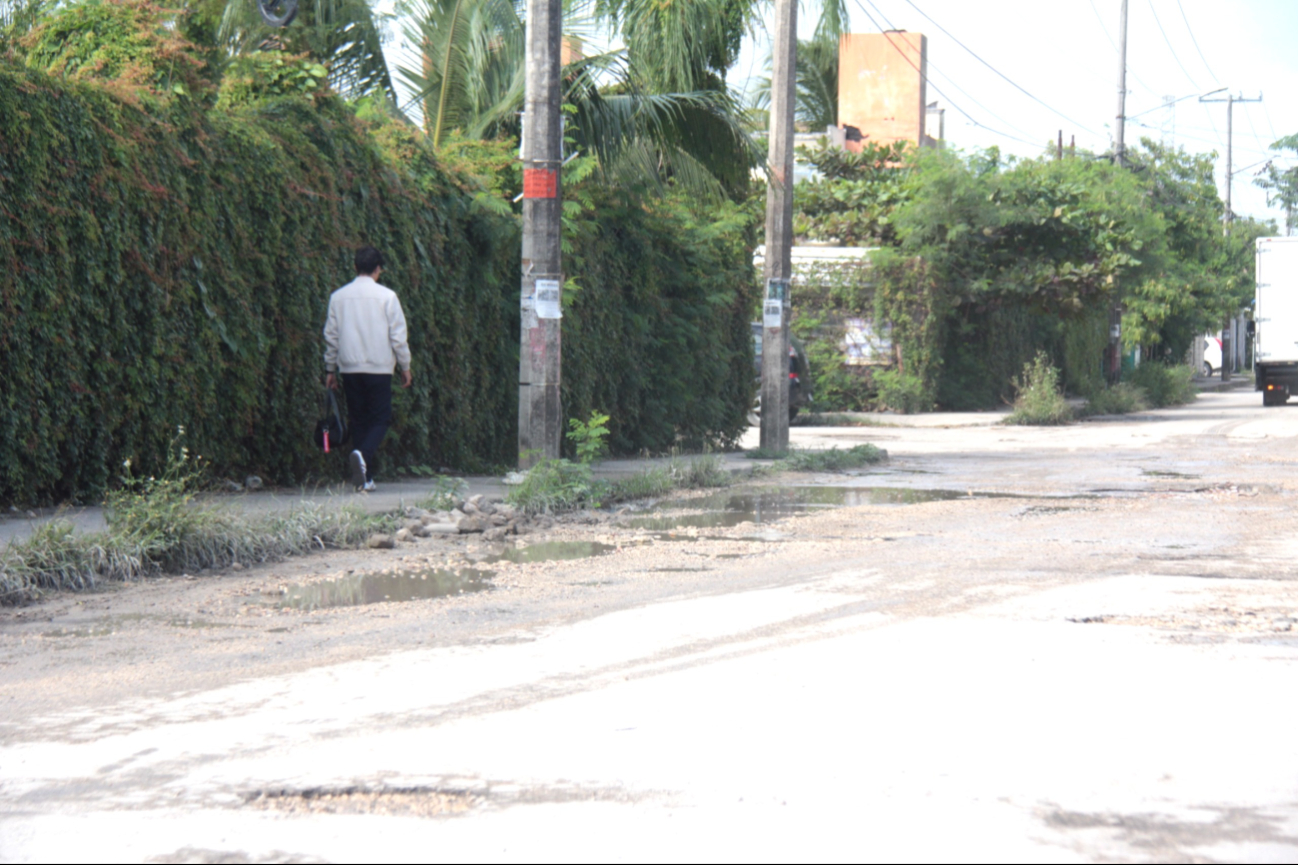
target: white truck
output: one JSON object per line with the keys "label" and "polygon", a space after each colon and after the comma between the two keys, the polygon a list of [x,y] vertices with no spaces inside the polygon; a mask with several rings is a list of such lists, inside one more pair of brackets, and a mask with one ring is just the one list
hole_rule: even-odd
{"label": "white truck", "polygon": [[1254,339],[1255,388],[1263,392],[1263,406],[1282,406],[1289,398],[1292,390],[1298,389],[1298,237],[1263,237],[1256,240],[1256,280],[1254,318],[1247,328]]}

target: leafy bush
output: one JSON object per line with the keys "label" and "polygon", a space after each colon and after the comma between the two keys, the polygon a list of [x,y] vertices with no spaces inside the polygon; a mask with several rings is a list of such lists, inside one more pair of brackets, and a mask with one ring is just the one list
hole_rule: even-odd
{"label": "leafy bush", "polygon": [[923,381],[920,377],[908,374],[896,369],[883,369],[875,372],[873,377],[878,393],[878,402],[883,407],[908,414],[932,409],[931,403],[926,396],[926,389]]}
{"label": "leafy bush", "polygon": [[[330,292],[352,277],[351,250],[365,242],[381,248],[389,262],[383,278],[402,298],[415,365],[415,386],[394,392],[394,425],[382,457],[388,466],[437,464],[472,470],[513,462],[517,440],[519,237],[517,220],[475,205],[483,181],[447,171],[417,129],[374,113],[362,122],[337,97],[263,99],[208,109],[195,100],[126,100],[94,81],[64,81],[0,59],[0,214],[23,214],[0,222],[0,503],[95,499],[112,486],[124,458],[143,476],[162,472],[171,430],[183,424],[192,450],[205,454],[217,474],[256,473],[277,485],[341,471],[308,442],[318,405],[322,323]],[[616,417],[608,436],[614,452],[666,451],[679,442],[732,441],[744,428],[750,388],[751,235],[740,215],[727,211],[708,223],[680,205],[630,207],[613,203],[593,217],[564,264],[572,278],[564,300],[564,404],[570,416],[587,417],[596,405]],[[484,151],[471,149],[457,157],[467,171]]]}
{"label": "leafy bush", "polygon": [[242,105],[263,99],[285,96],[309,96],[327,90],[328,69],[306,56],[292,55],[276,51],[259,51],[235,57],[226,69],[219,90],[218,107],[228,107]]}
{"label": "leafy bush", "polygon": [[1060,374],[1058,369],[1051,365],[1049,357],[1040,352],[1033,361],[1025,366],[1022,374],[1016,382],[1017,395],[1012,412],[1004,421],[1009,424],[1032,425],[1055,425],[1069,422],[1073,417],[1073,412],[1062,393],[1059,382]]}
{"label": "leafy bush", "polygon": [[553,513],[576,509],[591,498],[593,490],[592,472],[589,464],[572,462],[566,459],[541,460],[528,471],[522,483],[510,489],[505,499],[509,504],[527,513]]}
{"label": "leafy bush", "polygon": [[589,421],[584,422],[577,418],[570,419],[569,424],[570,429],[566,436],[575,448],[579,463],[590,464],[606,452],[607,446],[605,439],[608,435],[607,423],[611,418],[607,415],[593,409]]}
{"label": "leafy bush", "polygon": [[1146,362],[1137,367],[1128,377],[1131,384],[1145,391],[1150,405],[1154,407],[1161,407],[1185,404],[1197,399],[1198,391],[1193,382],[1194,369],[1187,365],[1170,365],[1154,362]]}
{"label": "leafy bush", "polygon": [[1095,415],[1115,415],[1143,411],[1150,407],[1144,389],[1129,382],[1120,382],[1118,384],[1098,389],[1087,398],[1087,413]]}

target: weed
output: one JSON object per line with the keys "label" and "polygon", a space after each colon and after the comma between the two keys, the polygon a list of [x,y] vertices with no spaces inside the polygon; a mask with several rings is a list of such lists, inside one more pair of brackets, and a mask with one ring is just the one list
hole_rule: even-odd
{"label": "weed", "polygon": [[455,478],[444,476],[438,476],[435,482],[433,490],[424,498],[416,502],[416,506],[433,511],[443,511],[452,509],[456,499],[462,497],[468,487],[467,482],[461,478]]}
{"label": "weed", "polygon": [[1090,415],[1115,415],[1143,411],[1150,407],[1144,389],[1129,382],[1122,382],[1115,385],[1099,389],[1088,397],[1086,411]]}
{"label": "weed", "polygon": [[559,512],[575,509],[590,499],[593,491],[591,467],[587,464],[570,462],[567,458],[541,461],[528,471],[523,482],[510,490],[506,499],[509,504],[530,514]]}
{"label": "weed", "polygon": [[819,413],[808,412],[799,414],[792,425],[817,427],[821,426],[830,427],[859,426],[882,426],[886,425],[875,419],[858,415],[839,413]]}
{"label": "weed", "polygon": [[570,431],[565,436],[574,444],[579,464],[590,464],[606,452],[608,446],[604,439],[610,434],[606,426],[611,417],[596,410],[592,410],[589,421],[583,422],[576,418],[569,420]]}
{"label": "weed", "polygon": [[786,459],[787,468],[794,471],[823,472],[841,471],[878,463],[887,459],[887,452],[871,444],[866,443],[844,450],[835,447],[828,450],[812,451],[792,451]]}
{"label": "weed", "polygon": [[906,414],[925,411],[932,408],[931,400],[927,397],[923,380],[919,377],[896,370],[889,369],[874,372],[873,382],[878,392],[878,402],[886,408]]}
{"label": "weed", "polygon": [[790,451],[779,451],[760,447],[745,451],[744,456],[749,459],[762,460],[781,460],[788,457]]}
{"label": "weed", "polygon": [[1073,419],[1073,412],[1063,396],[1059,383],[1060,371],[1050,364],[1049,357],[1042,351],[1033,361],[1025,365],[1022,376],[1015,382],[1017,393],[1012,413],[1006,417],[1004,423],[1024,425],[1056,425],[1066,423]]}
{"label": "weed", "polygon": [[1192,381],[1194,369],[1187,365],[1170,365],[1153,362],[1146,362],[1137,367],[1129,377],[1130,383],[1143,389],[1146,393],[1149,404],[1155,408],[1185,404],[1197,400],[1198,392]]}

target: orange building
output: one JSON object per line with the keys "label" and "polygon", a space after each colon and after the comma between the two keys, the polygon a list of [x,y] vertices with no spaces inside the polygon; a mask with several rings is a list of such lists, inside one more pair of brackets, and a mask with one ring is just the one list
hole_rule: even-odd
{"label": "orange building", "polygon": [[[840,125],[858,128],[863,140],[883,144],[904,140],[917,144],[925,143],[927,39],[923,34],[903,31],[889,31],[885,33],[843,34],[840,39],[838,91],[838,120]],[[851,150],[859,151],[862,143],[849,137],[845,145]]]}

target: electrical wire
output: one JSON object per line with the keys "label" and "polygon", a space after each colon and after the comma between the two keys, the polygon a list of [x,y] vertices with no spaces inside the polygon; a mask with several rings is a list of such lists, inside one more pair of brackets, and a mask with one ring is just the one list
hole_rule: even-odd
{"label": "electrical wire", "polygon": [[[1101,15],[1093,0],[1089,0],[1090,5],[1103,32],[1110,44],[1116,55],[1118,52],[1118,47],[1112,36],[1109,33]],[[1132,79],[1149,93],[1154,96],[1158,95],[1155,91],[1139,78],[1131,68],[1130,63],[1127,63],[1127,71]]]}
{"label": "electrical wire", "polygon": [[[914,63],[900,47],[893,41],[889,32],[893,28],[876,6],[875,9],[888,25],[888,31],[876,21],[860,0],[856,0],[857,4],[876,29],[885,36],[889,43],[907,63],[919,73],[922,79],[929,86],[956,111],[966,118],[973,125],[1008,139],[1033,146],[1040,146],[1042,142],[1034,142],[989,126],[976,120],[932,82],[930,77]],[[996,119],[1005,124],[1003,119],[984,107]]]}
{"label": "electrical wire", "polygon": [[1194,93],[1186,96],[1180,97],[1170,102],[1166,102],[1155,107],[1138,112],[1134,114],[1128,114],[1125,119],[1129,121],[1133,118],[1145,115],[1154,111],[1161,110],[1185,100],[1193,98],[1201,94]]}
{"label": "electrical wire", "polygon": [[1177,4],[1193,44],[1196,49],[1205,68],[1211,75],[1215,83],[1220,81],[1211,68],[1194,35],[1181,1],[1177,0]]}
{"label": "electrical wire", "polygon": [[1098,133],[1064,114],[1031,93],[994,67],[947,30],[939,23],[921,9],[911,0],[905,0],[908,4],[960,47],[1001,78],[1034,101],[1091,135],[1098,135]]}
{"label": "electrical wire", "polygon": [[1155,21],[1174,59],[1192,85],[1196,90],[1200,89],[1198,85],[1180,60],[1167,35],[1158,17],[1155,9],[1152,0],[1148,0],[1148,4]]}
{"label": "electrical wire", "polygon": [[[1265,151],[1267,149],[1257,132],[1251,117],[1251,113],[1247,107],[1249,103],[1245,102],[1240,104],[1245,105],[1245,116],[1249,124],[1252,133],[1259,147]],[[1259,100],[1260,102],[1261,94],[1259,96]]]}
{"label": "electrical wire", "polygon": [[1266,102],[1263,102],[1264,117],[1266,117],[1271,134],[1273,142],[1279,138],[1275,131],[1273,123],[1269,114],[1269,109]]}

